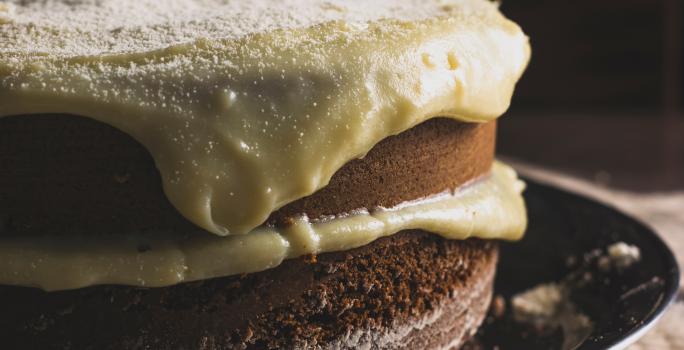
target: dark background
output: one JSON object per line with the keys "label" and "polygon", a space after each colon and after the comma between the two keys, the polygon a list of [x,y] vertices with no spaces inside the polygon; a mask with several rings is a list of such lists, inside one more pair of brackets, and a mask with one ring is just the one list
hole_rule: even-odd
{"label": "dark background", "polygon": [[511,109],[499,124],[499,154],[590,179],[607,185],[634,190],[668,190],[684,188],[684,62],[684,0],[503,0],[502,10],[507,16],[517,22],[531,38],[532,60],[516,91]]}

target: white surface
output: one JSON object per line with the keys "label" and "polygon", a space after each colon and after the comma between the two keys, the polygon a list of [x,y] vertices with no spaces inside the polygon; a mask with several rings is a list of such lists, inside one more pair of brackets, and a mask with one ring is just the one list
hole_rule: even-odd
{"label": "white surface", "polygon": [[403,20],[419,20],[447,14],[451,7],[458,7],[468,11],[477,11],[487,5],[485,1],[457,0],[442,1],[406,0],[402,1],[386,0],[330,0],[326,1],[312,0],[165,0],[161,7],[158,0],[46,0],[42,1],[0,0],[0,23],[12,23],[0,28],[0,36],[13,39],[6,42],[0,42],[0,51],[46,52],[67,56],[138,52],[159,49],[196,40],[201,37],[208,39],[237,39],[251,34],[268,32],[279,29],[303,28],[331,21],[340,21],[362,25],[367,22],[385,18]]}

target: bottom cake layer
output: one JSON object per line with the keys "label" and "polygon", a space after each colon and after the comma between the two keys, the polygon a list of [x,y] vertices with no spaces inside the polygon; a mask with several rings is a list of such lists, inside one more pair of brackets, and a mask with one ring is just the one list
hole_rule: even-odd
{"label": "bottom cake layer", "polygon": [[15,349],[260,349],[321,348],[349,349],[364,348],[446,349],[457,347],[476,330],[483,318],[490,300],[497,256],[496,242],[475,239],[449,240],[422,231],[407,230],[356,249],[288,260],[275,268],[261,272],[158,288],[139,288],[123,286],[98,286],[76,290],[47,293],[33,288],[0,286],[0,338],[5,346]]}

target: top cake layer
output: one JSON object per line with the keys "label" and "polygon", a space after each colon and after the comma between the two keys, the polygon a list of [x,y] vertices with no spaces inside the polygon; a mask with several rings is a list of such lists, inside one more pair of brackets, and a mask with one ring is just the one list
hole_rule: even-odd
{"label": "top cake layer", "polygon": [[164,190],[171,203],[190,221],[211,232],[221,235],[248,233],[263,223],[275,209],[311,194],[326,185],[334,173],[350,160],[361,157],[380,141],[434,117],[443,116],[470,122],[483,122],[498,118],[508,107],[514,86],[529,60],[528,39],[516,25],[501,16],[495,4],[484,0],[375,2],[253,1],[249,2],[187,1],[47,1],[0,2],[0,116],[45,113],[62,113],[89,117],[116,127],[138,140],[150,153],[161,174]]}
{"label": "top cake layer", "polygon": [[262,0],[242,1],[220,0],[166,0],[162,3],[156,0],[54,0],[34,1],[10,0],[0,3],[0,24],[7,23],[12,25],[0,26],[0,52],[7,54],[46,54],[66,57],[144,52],[203,39],[235,40],[254,34],[309,27],[326,22],[339,21],[351,25],[365,26],[369,22],[385,19],[412,21],[449,16],[455,13],[462,15],[484,11],[488,5],[480,1],[436,1],[408,0],[404,1],[384,0],[367,1],[363,0]]}

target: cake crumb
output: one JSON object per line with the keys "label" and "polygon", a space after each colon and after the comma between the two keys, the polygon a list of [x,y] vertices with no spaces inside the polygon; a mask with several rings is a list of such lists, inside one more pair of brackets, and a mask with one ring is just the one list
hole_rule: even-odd
{"label": "cake crumb", "polygon": [[513,296],[511,300],[512,308],[515,319],[519,321],[530,321],[534,322],[549,319],[555,315],[562,300],[562,288],[557,283],[541,284],[531,289]]}
{"label": "cake crumb", "polygon": [[613,268],[620,270],[630,267],[641,259],[640,251],[638,247],[624,242],[617,242],[606,247],[606,253],[598,258],[597,264],[600,270],[605,271],[603,272],[609,271]]}
{"label": "cake crumb", "polygon": [[609,256],[617,267],[621,268],[625,268],[630,266],[637,262],[641,259],[640,249],[636,246],[632,245],[622,242],[618,242],[608,246],[607,251]]}
{"label": "cake crumb", "polygon": [[115,174],[113,177],[114,181],[118,184],[123,184],[128,183],[131,177],[130,173],[124,173],[122,174]]}
{"label": "cake crumb", "polygon": [[563,342],[561,349],[572,349],[590,334],[593,327],[592,323],[588,316],[579,312],[575,306],[568,298],[568,289],[567,281],[556,283],[545,283],[513,296],[511,302],[514,319],[518,322],[532,325],[537,332],[547,332],[559,328],[563,333]]}
{"label": "cake crumb", "polygon": [[307,254],[303,256],[304,262],[308,264],[316,264],[317,262],[317,255],[315,254]]}
{"label": "cake crumb", "polygon": [[502,317],[505,313],[506,309],[506,302],[503,296],[499,295],[497,295],[493,300],[491,305],[492,315],[497,319]]}

